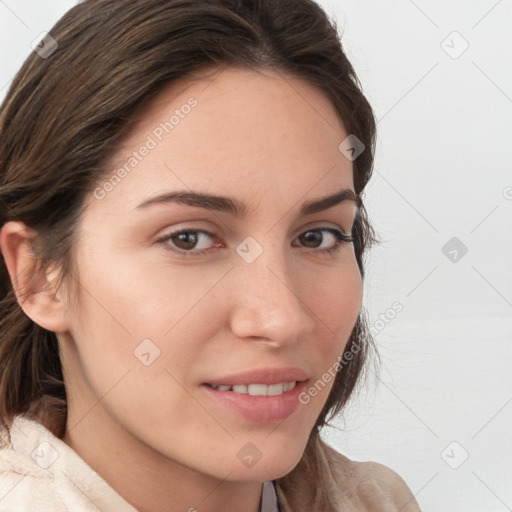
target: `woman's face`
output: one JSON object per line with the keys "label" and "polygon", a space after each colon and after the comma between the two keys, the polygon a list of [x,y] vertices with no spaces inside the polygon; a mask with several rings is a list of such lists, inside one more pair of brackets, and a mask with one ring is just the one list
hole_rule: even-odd
{"label": "woman's face", "polygon": [[[297,464],[334,381],[324,377],[341,355],[361,309],[362,281],[351,242],[341,242],[336,252],[338,230],[350,235],[357,205],[350,199],[301,212],[304,205],[346,189],[353,191],[352,162],[337,148],[348,135],[326,96],[305,82],[268,71],[262,73],[228,68],[209,78],[167,88],[146,109],[109,167],[109,174],[89,197],[78,227],[75,255],[79,281],[77,305],[68,304],[69,331],[59,333],[69,405],[66,439],[93,461],[95,453],[119,467],[130,458],[168,464],[226,480],[264,481],[285,475]],[[152,201],[158,197],[179,192],[231,198],[187,201]],[[307,392],[318,380],[316,393]]]}

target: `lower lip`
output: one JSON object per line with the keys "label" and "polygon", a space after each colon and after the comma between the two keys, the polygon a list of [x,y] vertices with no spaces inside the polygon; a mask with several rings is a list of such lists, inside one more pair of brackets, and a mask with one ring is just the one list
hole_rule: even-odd
{"label": "lower lip", "polygon": [[289,416],[299,407],[300,403],[298,397],[301,392],[305,387],[306,381],[296,382],[295,388],[280,395],[268,396],[257,396],[229,391],[221,391],[205,384],[200,387],[213,399],[222,405],[238,413],[251,422],[260,423],[280,422]]}

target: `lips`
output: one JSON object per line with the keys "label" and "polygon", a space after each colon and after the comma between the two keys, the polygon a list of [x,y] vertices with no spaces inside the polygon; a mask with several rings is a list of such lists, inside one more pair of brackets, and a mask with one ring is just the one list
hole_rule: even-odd
{"label": "lips", "polygon": [[281,421],[294,413],[300,406],[298,397],[305,387],[308,376],[305,371],[298,368],[283,367],[281,368],[271,368],[257,369],[213,379],[200,386],[202,392],[224,410],[229,410],[248,421],[255,423],[265,423]]}
{"label": "lips", "polygon": [[286,367],[280,368],[270,368],[256,369],[240,373],[228,375],[210,380],[204,384],[214,387],[221,386],[228,386],[232,387],[238,385],[243,385],[247,386],[255,384],[259,384],[268,386],[293,382],[300,382],[308,379],[306,372],[299,368]]}
{"label": "lips", "polygon": [[231,386],[227,385],[217,385],[212,387],[220,391],[231,391],[236,393],[247,394],[254,396],[275,396],[291,390],[295,387],[297,381],[292,381],[290,382],[273,384],[269,385],[258,383],[252,383],[247,385],[241,384]]}

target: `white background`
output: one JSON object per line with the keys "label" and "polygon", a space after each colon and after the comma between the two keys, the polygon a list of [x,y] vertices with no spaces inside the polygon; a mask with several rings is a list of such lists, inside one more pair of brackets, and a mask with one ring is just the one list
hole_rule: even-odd
{"label": "white background", "polygon": [[[339,420],[336,429],[325,429],[325,440],[352,459],[378,461],[396,470],[412,489],[423,511],[506,511],[512,508],[512,356],[512,175],[511,171],[512,111],[512,2],[508,0],[457,1],[393,0],[383,1],[323,0],[319,3],[338,21],[344,46],[379,120],[375,174],[366,194],[366,205],[383,244],[372,249],[365,286],[365,305],[378,331],[376,339],[382,360],[380,380],[371,375],[367,386],[347,410],[345,421]],[[31,50],[31,42],[50,28],[75,1],[0,0],[0,101],[4,96],[13,76]],[[454,236],[469,249],[464,256],[459,249],[448,258],[441,249]],[[378,322],[397,300],[404,309],[386,323]]]}

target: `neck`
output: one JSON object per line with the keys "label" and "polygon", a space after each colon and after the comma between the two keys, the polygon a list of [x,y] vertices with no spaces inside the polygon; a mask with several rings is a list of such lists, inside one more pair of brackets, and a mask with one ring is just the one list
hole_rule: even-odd
{"label": "neck", "polygon": [[221,479],[200,472],[171,460],[140,441],[112,420],[99,403],[84,418],[69,411],[66,427],[62,440],[68,445],[122,497],[140,512],[215,512],[227,510],[234,512],[259,512],[262,488],[262,482],[240,482],[227,480],[229,473],[225,478]]}

